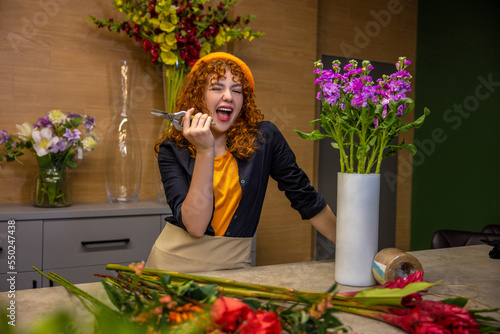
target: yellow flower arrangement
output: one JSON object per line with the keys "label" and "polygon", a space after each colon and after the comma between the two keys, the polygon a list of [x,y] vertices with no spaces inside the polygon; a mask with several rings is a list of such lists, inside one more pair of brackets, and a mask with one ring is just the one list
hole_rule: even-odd
{"label": "yellow flower arrangement", "polygon": [[172,112],[175,106],[175,97],[185,76],[190,68],[198,59],[231,41],[245,39],[250,41],[264,34],[260,32],[253,32],[247,25],[256,17],[252,15],[231,19],[229,8],[237,3],[237,0],[222,0],[215,6],[204,6],[209,0],[114,0],[114,6],[120,12],[126,15],[124,20],[115,22],[113,18],[101,20],[91,16],[88,19],[99,27],[105,27],[114,32],[123,32],[140,43],[144,51],[150,54],[152,63],[164,66],[166,78],[168,102],[167,111]]}

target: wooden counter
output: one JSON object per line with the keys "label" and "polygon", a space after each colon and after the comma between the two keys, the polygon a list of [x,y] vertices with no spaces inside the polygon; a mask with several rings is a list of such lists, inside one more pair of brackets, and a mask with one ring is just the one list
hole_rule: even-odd
{"label": "wooden counter", "polygon": [[[500,307],[500,260],[490,258],[488,254],[492,247],[484,245],[420,251],[410,253],[419,259],[423,266],[425,274],[424,279],[431,282],[443,280],[441,284],[432,288],[431,292],[441,294],[435,297],[440,299],[458,295],[470,298],[468,306],[474,308]],[[307,262],[255,267],[241,270],[234,270],[199,273],[202,275],[229,278],[239,281],[267,284],[312,291],[326,291],[334,282],[334,262]],[[61,287],[51,287],[38,289],[17,291],[15,296],[16,304],[16,329],[21,333],[34,322],[45,315],[50,311],[61,309],[69,310],[82,319],[82,333],[92,333],[92,316],[86,311],[78,300]],[[340,320],[349,325],[358,333],[403,333],[398,329],[380,322],[353,315],[343,313],[338,316]],[[77,286],[102,300],[108,300],[99,283],[78,284]],[[10,299],[7,293],[0,293],[0,302],[3,312]],[[361,289],[345,286],[340,286],[340,291],[352,291]],[[493,315],[500,319],[500,314]]]}

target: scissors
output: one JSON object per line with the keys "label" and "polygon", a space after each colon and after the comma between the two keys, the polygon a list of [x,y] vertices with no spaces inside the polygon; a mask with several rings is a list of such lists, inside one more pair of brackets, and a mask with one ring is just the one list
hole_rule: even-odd
{"label": "scissors", "polygon": [[[186,113],[186,111],[181,111],[174,113],[170,113],[156,109],[152,110],[155,111],[150,113],[156,116],[161,117],[170,121],[177,130],[182,131],[183,129],[183,120]],[[211,125],[215,125],[217,123],[211,122]],[[192,119],[195,116],[191,116]]]}

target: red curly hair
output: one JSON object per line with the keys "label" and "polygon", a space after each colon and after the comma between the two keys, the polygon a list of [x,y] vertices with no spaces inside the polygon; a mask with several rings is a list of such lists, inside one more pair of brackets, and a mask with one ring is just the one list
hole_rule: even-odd
{"label": "red curly hair", "polygon": [[[187,110],[192,107],[197,111],[207,114],[208,112],[204,99],[204,94],[210,80],[217,83],[220,78],[224,78],[227,70],[231,71],[233,77],[238,78],[242,84],[243,102],[241,111],[234,123],[228,131],[226,145],[229,152],[233,153],[240,159],[245,159],[250,157],[258,147],[257,140],[258,124],[263,120],[263,116],[261,112],[257,107],[255,101],[254,91],[245,75],[238,64],[232,60],[226,59],[214,59],[207,61],[203,61],[197,66],[196,71],[192,71],[187,75],[184,87],[178,97],[176,104],[177,110]],[[192,157],[196,154],[194,146],[184,137],[182,132],[171,126],[163,135],[159,137],[155,145],[155,152],[158,153],[161,143],[167,139],[172,140],[177,146],[189,150]]]}

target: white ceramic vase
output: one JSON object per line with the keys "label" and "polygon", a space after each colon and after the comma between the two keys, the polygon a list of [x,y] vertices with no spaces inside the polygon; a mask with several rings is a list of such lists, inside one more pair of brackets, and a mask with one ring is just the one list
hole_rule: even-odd
{"label": "white ceramic vase", "polygon": [[335,253],[335,281],[340,284],[351,286],[370,286],[376,283],[372,273],[372,263],[378,249],[379,208],[380,198],[380,174],[338,173],[337,198],[337,231]]}

